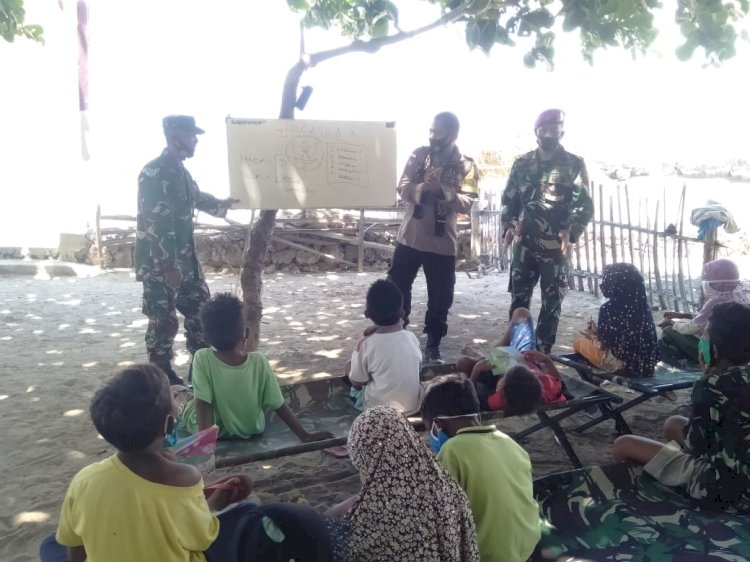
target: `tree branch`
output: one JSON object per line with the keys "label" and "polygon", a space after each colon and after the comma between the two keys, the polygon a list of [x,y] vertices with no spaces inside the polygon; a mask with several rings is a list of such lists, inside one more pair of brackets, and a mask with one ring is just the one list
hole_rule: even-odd
{"label": "tree branch", "polygon": [[300,44],[299,55],[301,59],[304,56],[305,52],[305,34],[304,21],[302,18],[300,21],[300,30],[299,28],[300,34]]}
{"label": "tree branch", "polygon": [[312,67],[324,61],[347,53],[358,52],[375,53],[384,46],[391,45],[422,34],[441,26],[455,21],[463,16],[468,6],[466,4],[441,16],[441,17],[429,24],[409,31],[400,31],[396,34],[364,41],[360,40],[355,40],[351,43],[347,45],[309,55],[309,59],[305,62],[308,67]]}

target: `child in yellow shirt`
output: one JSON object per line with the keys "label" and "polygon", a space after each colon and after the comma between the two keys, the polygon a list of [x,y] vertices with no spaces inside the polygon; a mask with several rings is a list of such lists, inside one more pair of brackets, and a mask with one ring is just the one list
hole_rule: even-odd
{"label": "child in yellow shirt", "polygon": [[42,547],[42,561],[64,559],[50,552],[66,547],[69,562],[160,562],[205,562],[204,553],[219,534],[219,522],[211,510],[221,510],[233,499],[245,498],[250,492],[251,482],[246,476],[228,478],[229,489],[218,489],[205,500],[201,473],[194,467],[174,461],[164,450],[165,437],[173,433],[176,425],[176,409],[166,374],[153,364],[131,366],[116,375],[97,391],[90,406],[91,418],[101,436],[117,449],[117,453],[104,460],[85,467],[72,480],[62,506],[55,544],[48,540]]}

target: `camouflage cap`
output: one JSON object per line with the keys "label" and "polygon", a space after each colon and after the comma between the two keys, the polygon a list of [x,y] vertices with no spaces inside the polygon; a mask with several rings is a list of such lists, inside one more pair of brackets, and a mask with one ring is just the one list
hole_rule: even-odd
{"label": "camouflage cap", "polygon": [[549,109],[542,112],[537,118],[534,125],[534,131],[543,125],[551,123],[559,124],[563,123],[565,114],[562,110],[558,109]]}
{"label": "camouflage cap", "polygon": [[163,128],[165,132],[172,130],[177,130],[197,134],[205,134],[204,130],[196,126],[195,119],[193,116],[183,115],[170,115],[163,118]]}

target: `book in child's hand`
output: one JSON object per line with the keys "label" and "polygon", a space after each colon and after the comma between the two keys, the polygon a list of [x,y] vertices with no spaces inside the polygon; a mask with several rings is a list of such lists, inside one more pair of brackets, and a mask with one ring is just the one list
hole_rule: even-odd
{"label": "book in child's hand", "polygon": [[178,441],[171,449],[175,456],[177,461],[194,466],[204,475],[214,471],[215,467],[215,454],[216,446],[219,430],[218,426],[215,425],[207,429]]}

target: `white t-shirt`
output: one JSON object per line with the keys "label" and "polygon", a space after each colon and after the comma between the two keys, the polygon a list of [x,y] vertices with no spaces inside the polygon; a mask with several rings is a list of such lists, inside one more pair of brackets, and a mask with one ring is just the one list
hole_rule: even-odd
{"label": "white t-shirt", "polygon": [[422,356],[418,338],[410,331],[402,329],[397,331],[382,333],[377,332],[365,337],[358,342],[352,355],[351,364],[350,381],[364,385],[364,409],[379,405],[391,406],[405,413],[413,413],[419,409],[421,401],[421,390],[419,375]]}

